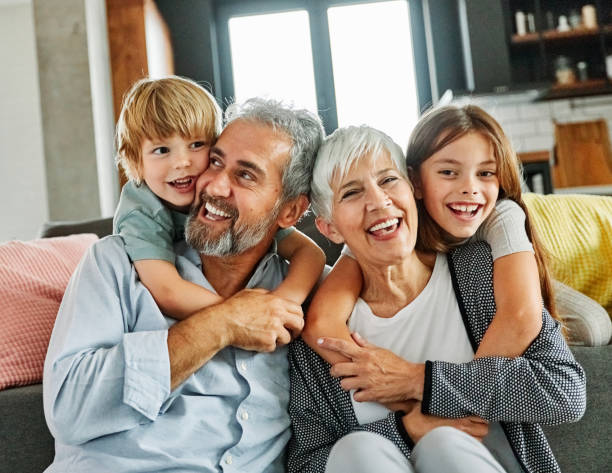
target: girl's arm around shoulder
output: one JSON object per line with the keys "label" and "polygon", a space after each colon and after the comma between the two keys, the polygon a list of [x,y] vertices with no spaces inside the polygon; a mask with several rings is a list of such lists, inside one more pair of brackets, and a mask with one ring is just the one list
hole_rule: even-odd
{"label": "girl's arm around shoulder", "polygon": [[311,239],[301,232],[295,230],[278,243],[278,254],[290,262],[288,275],[282,283],[273,291],[275,295],[292,301],[301,304],[305,301],[315,285],[319,281],[325,265],[325,254]]}
{"label": "girl's arm around shoulder", "polygon": [[490,245],[494,261],[494,291],[497,310],[493,321],[487,330],[476,353],[475,357],[496,356],[515,357],[521,355],[533,341],[540,331],[542,324],[542,298],[538,268],[532,246],[525,229],[525,214],[519,205],[511,200],[500,200],[490,218],[484,223],[479,231],[480,237]]}
{"label": "girl's arm around shoulder", "polygon": [[347,323],[360,293],[363,282],[360,267],[354,258],[343,254],[337,262],[330,273],[318,289],[311,303],[307,314],[305,327],[302,336],[311,348],[331,364],[348,360],[344,356],[336,352],[321,348],[317,342],[319,338],[323,337],[341,338],[351,343],[355,343],[348,328]]}

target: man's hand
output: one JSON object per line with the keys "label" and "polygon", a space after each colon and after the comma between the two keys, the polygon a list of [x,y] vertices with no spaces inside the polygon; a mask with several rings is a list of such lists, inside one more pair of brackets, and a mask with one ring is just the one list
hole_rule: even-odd
{"label": "man's hand", "polygon": [[336,363],[331,369],[331,376],[343,378],[340,385],[345,390],[355,389],[354,400],[359,401],[374,401],[385,404],[413,399],[422,400],[424,384],[424,365],[408,362],[390,351],[370,344],[357,334],[353,334],[353,338],[358,345],[352,344],[344,340],[331,338],[322,338],[319,345],[323,348],[338,352],[352,361]]}
{"label": "man's hand", "polygon": [[298,304],[275,296],[262,289],[241,291],[219,304],[202,309],[186,319],[175,324],[168,330],[168,346],[170,361],[171,389],[175,388],[189,376],[212,358],[217,352],[230,345],[247,350],[263,352],[272,352],[279,346],[289,343],[291,335],[298,336],[304,325],[302,309]]}
{"label": "man's hand", "polygon": [[300,334],[304,325],[303,313],[300,304],[276,296],[262,289],[245,289],[229,298],[223,303],[224,309],[224,319],[227,331],[227,344],[247,350],[262,352],[272,352],[279,346],[285,345]]}
{"label": "man's hand", "polygon": [[421,404],[416,402],[411,411],[401,419],[407,432],[415,444],[426,434],[433,429],[437,427],[446,426],[453,427],[466,433],[474,437],[481,442],[489,430],[488,422],[481,418],[473,416],[456,419],[443,418],[424,414],[421,411]]}

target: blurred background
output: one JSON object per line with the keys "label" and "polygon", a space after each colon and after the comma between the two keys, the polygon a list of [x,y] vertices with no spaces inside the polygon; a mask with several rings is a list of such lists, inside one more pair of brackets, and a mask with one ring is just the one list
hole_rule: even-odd
{"label": "blurred background", "polygon": [[[135,80],[147,75],[158,77],[172,73],[189,77],[208,87],[221,105],[257,95],[279,98],[320,113],[328,133],[340,126],[365,123],[385,131],[404,148],[414,123],[426,108],[442,103],[476,103],[495,115],[511,138],[524,163],[528,185],[536,192],[577,192],[612,194],[612,165],[609,131],[612,120],[612,5],[602,0],[587,5],[577,0],[397,0],[389,1],[269,0],[0,0],[0,167],[4,182],[0,189],[0,241],[35,238],[44,221],[89,219],[113,214],[123,180],[114,163],[113,133],[123,94]],[[568,132],[561,125],[588,124]]]}

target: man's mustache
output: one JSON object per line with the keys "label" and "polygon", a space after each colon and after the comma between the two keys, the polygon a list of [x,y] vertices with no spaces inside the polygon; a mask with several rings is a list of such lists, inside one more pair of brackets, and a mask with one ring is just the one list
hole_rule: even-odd
{"label": "man's mustache", "polygon": [[224,200],[209,195],[202,190],[199,195],[198,203],[193,205],[190,211],[190,216],[197,216],[200,212],[203,206],[208,203],[222,211],[230,215],[231,219],[235,220],[239,217],[239,212],[237,208],[228,203]]}

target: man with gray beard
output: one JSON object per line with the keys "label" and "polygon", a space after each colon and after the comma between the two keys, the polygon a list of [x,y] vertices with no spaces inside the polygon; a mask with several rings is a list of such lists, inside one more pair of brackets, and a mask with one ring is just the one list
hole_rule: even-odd
{"label": "man with gray beard", "polygon": [[202,310],[179,322],[163,316],[147,289],[141,284],[118,235],[98,241],[83,259],[68,288],[57,319],[46,360],[44,402],[48,425],[56,440],[56,459],[48,471],[144,472],[159,471],[219,471],[284,472],[284,449],[290,435],[288,414],[289,384],[286,344],[303,329],[302,307],[269,293],[287,276],[288,263],[276,254],[275,233],[296,223],[308,206],[308,194],[314,157],[324,134],[319,118],[308,111],[291,109],[273,101],[252,99],[241,106],[231,105],[226,114],[228,124],[211,150],[209,168],[199,177],[193,209],[187,223],[186,242],[176,245],[176,265],[181,277],[220,294],[226,301]]}

